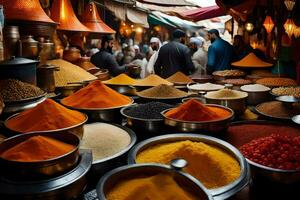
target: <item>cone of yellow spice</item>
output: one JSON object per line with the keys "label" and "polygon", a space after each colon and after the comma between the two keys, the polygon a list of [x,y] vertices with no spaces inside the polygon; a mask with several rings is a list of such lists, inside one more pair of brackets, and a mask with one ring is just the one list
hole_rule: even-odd
{"label": "cone of yellow spice", "polygon": [[164,143],[155,145],[145,149],[138,154],[136,160],[137,163],[157,163],[166,164],[170,163],[173,159],[180,158],[187,160],[188,164],[183,170],[198,179],[206,188],[211,189],[218,188],[229,184],[237,179],[240,175],[241,171],[239,163],[235,158],[223,150],[217,147],[201,142],[187,140],[185,141],[180,141],[169,143]]}
{"label": "cone of yellow spice", "polygon": [[138,81],[134,79],[123,73],[124,74],[121,74],[108,80],[101,82],[105,84],[118,85],[133,85]]}

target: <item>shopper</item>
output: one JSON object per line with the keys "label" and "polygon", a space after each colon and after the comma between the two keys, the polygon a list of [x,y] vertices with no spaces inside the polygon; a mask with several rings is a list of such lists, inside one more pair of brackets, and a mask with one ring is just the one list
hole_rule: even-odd
{"label": "shopper", "polygon": [[204,51],[203,46],[205,40],[201,37],[192,37],[191,39],[190,37],[189,45],[192,53],[193,52],[194,52],[192,56],[192,61],[196,69],[195,75],[196,74],[202,75],[206,74],[207,57],[207,53],[208,52]]}

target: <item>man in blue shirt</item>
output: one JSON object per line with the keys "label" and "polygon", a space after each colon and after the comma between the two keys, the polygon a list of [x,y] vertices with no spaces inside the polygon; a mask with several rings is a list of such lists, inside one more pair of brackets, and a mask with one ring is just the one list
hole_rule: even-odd
{"label": "man in blue shirt", "polygon": [[219,31],[215,29],[212,29],[208,31],[208,38],[211,42],[211,44],[208,49],[208,55],[207,70],[207,74],[210,74],[215,71],[221,70],[225,70],[230,68],[230,64],[232,59],[233,50],[231,45],[226,41],[220,38],[219,33]]}

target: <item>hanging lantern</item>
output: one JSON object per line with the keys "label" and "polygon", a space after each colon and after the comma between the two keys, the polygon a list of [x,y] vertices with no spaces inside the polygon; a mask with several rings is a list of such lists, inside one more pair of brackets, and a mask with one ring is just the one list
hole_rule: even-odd
{"label": "hanging lantern", "polygon": [[293,19],[288,18],[285,23],[284,25],[285,31],[288,35],[290,38],[291,38],[293,34],[296,27],[296,25],[294,23]]}
{"label": "hanging lantern", "polygon": [[295,1],[293,0],[285,0],[284,3],[288,11],[292,11],[294,7],[295,3]]}
{"label": "hanging lantern", "polygon": [[296,38],[300,37],[300,27],[296,27],[294,30],[294,34],[295,38]]}
{"label": "hanging lantern", "polygon": [[69,0],[54,0],[52,4],[51,11],[51,17],[55,22],[59,23],[58,27],[57,28],[58,30],[75,31],[86,32],[90,32],[90,30],[79,21],[74,12],[71,4]]}
{"label": "hanging lantern", "polygon": [[252,32],[254,28],[254,26],[251,22],[247,22],[245,25],[245,29],[249,32]]}
{"label": "hanging lantern", "polygon": [[267,15],[264,21],[263,25],[265,28],[267,32],[267,33],[271,33],[272,30],[274,26],[274,23],[271,17],[272,16]]}

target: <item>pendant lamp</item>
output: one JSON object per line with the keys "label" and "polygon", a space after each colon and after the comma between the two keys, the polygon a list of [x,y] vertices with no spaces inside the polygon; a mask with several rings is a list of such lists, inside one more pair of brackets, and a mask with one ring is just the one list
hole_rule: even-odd
{"label": "pendant lamp", "polygon": [[59,30],[71,31],[84,32],[90,32],[90,30],[79,21],[74,12],[72,6],[70,2],[70,0],[53,0],[52,6],[51,9],[51,17],[55,22],[59,23],[59,24],[57,28]]}
{"label": "pendant lamp", "polygon": [[272,16],[267,15],[264,21],[263,25],[265,28],[267,32],[267,33],[271,33],[272,30],[274,26],[274,23],[271,17]]}
{"label": "pendant lamp", "polygon": [[90,32],[99,33],[108,34],[112,34],[117,33],[102,21],[99,14],[95,3],[94,2],[90,2],[86,7],[82,17],[82,23],[92,31]]}
{"label": "pendant lamp", "polygon": [[248,21],[245,25],[245,29],[249,32],[252,32],[254,28],[254,27],[253,23],[249,22]]}
{"label": "pendant lamp", "polygon": [[294,31],[296,27],[296,25],[294,23],[293,19],[289,18],[288,18],[285,23],[284,25],[285,31],[288,35],[290,38],[291,38],[294,33]]}
{"label": "pendant lamp", "polygon": [[284,3],[288,11],[292,11],[294,7],[295,3],[295,1],[293,0],[285,0]]}

